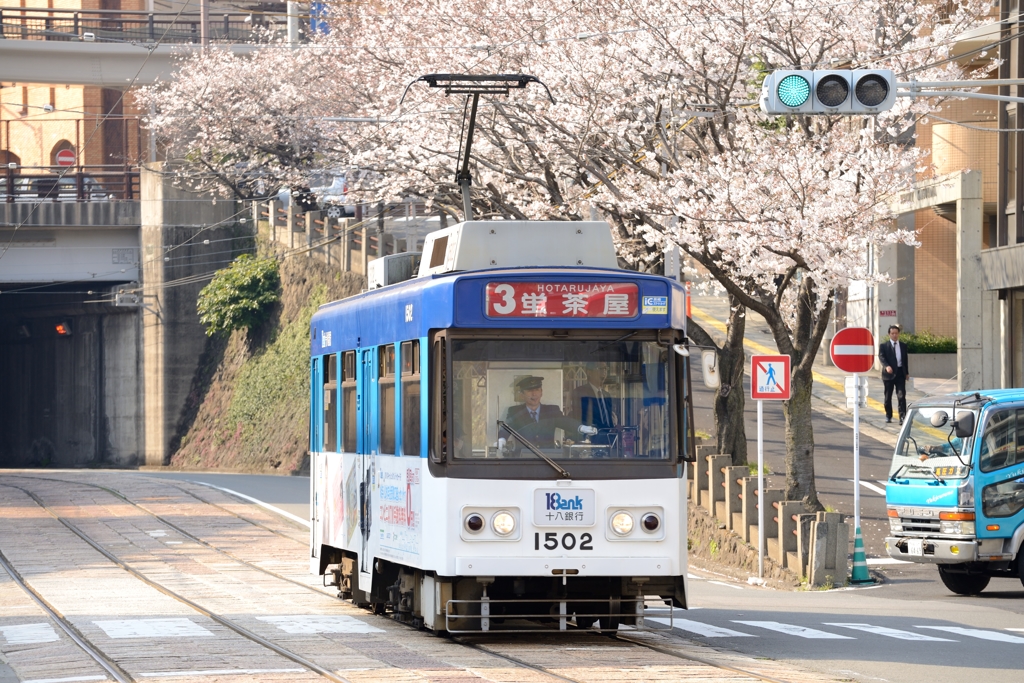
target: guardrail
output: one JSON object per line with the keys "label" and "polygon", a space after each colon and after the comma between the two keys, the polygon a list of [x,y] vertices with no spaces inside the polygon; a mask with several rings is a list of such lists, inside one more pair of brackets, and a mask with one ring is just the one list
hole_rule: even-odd
{"label": "guardrail", "polygon": [[48,202],[105,202],[138,199],[140,171],[135,167],[124,165],[94,165],[67,167],[56,166],[24,167],[10,164],[0,172],[0,202],[13,203]]}
{"label": "guardrail", "polygon": [[[0,39],[63,41],[77,40],[111,42],[126,42],[199,43],[202,32],[200,13],[146,12],[111,10],[74,10],[0,7]],[[287,18],[285,13],[269,13],[228,12],[209,14],[208,25],[208,40],[219,42],[244,42],[252,38],[254,29],[274,25],[283,29]]]}

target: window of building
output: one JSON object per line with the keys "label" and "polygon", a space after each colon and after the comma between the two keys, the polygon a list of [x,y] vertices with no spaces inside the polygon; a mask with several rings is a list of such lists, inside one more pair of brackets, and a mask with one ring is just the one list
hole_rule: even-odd
{"label": "window of building", "polygon": [[395,454],[396,433],[395,406],[395,386],[396,382],[395,371],[395,345],[380,346],[379,353],[378,391],[379,403],[379,454]]}
{"label": "window of building", "polygon": [[402,375],[401,379],[402,395],[402,450],[404,455],[419,456],[421,448],[420,432],[421,428],[421,383],[420,360],[420,343],[417,339],[401,343]]}
{"label": "window of building", "polygon": [[357,448],[356,395],[356,355],[354,350],[342,353],[342,448],[344,452],[355,453]]}

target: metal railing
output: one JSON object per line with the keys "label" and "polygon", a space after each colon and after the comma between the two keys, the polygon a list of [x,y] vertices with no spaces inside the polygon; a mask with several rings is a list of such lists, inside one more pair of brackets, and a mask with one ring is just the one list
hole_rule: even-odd
{"label": "metal railing", "polygon": [[[202,34],[200,13],[147,12],[112,10],[65,10],[61,9],[0,7],[0,39],[63,41],[77,40],[111,42],[126,42],[199,43]],[[275,25],[284,30],[287,16],[283,13],[224,12],[210,14],[208,22],[209,40],[217,42],[245,42],[253,37],[254,29]]]}
{"label": "metal railing", "polygon": [[0,170],[0,202],[13,203],[48,202],[102,202],[132,200],[139,199],[139,168],[128,165],[90,165],[67,167],[56,166],[26,167],[11,164]]}

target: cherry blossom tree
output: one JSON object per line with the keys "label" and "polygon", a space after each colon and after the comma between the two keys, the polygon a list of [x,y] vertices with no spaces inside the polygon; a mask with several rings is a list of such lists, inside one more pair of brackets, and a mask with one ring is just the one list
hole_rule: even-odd
{"label": "cherry blossom tree", "polygon": [[[913,124],[934,109],[934,102],[901,100],[891,111],[876,117],[765,117],[756,104],[764,74],[779,68],[891,68],[904,77],[934,80],[960,77],[963,69],[950,56],[954,37],[979,23],[990,7],[980,0],[936,4],[903,0],[841,0],[833,4],[793,0],[593,0],[585,4],[554,0],[523,3],[378,0],[372,8],[336,9],[331,34],[306,47],[232,59],[213,50],[184,64],[179,79],[146,94],[159,113],[151,122],[178,158],[235,190],[261,174],[294,184],[317,167],[367,170],[349,189],[369,202],[417,195],[455,218],[462,212],[454,168],[464,134],[465,100],[421,85],[405,86],[424,73],[531,73],[548,85],[557,102],[536,86],[483,100],[472,155],[474,213],[479,217],[580,219],[595,210],[610,220],[623,265],[640,270],[656,269],[665,243],[676,243],[726,290],[734,306],[724,353],[730,360],[732,393],[743,365],[743,311],[751,310],[764,317],[781,352],[791,356],[793,398],[786,402],[787,497],[819,510],[814,480],[810,369],[827,329],[836,291],[851,279],[885,279],[864,270],[869,245],[914,241],[913,234],[894,230],[888,200],[927,171],[927,160],[912,145]],[[720,448],[742,429],[742,391],[732,401],[716,401]]]}

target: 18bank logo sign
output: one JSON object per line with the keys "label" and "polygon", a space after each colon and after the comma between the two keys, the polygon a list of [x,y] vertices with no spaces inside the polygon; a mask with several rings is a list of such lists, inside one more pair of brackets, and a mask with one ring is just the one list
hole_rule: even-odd
{"label": "18bank logo sign", "polygon": [[538,526],[593,526],[595,518],[595,495],[593,489],[570,489],[566,490],[536,489],[534,499],[534,523]]}

